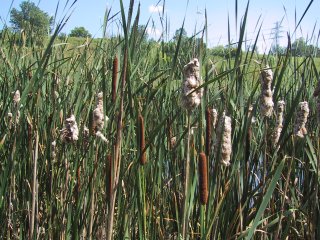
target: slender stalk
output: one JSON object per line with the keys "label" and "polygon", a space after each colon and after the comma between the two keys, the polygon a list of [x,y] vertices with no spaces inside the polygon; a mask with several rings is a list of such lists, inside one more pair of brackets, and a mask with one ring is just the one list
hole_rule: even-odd
{"label": "slender stalk", "polygon": [[109,208],[108,223],[107,236],[107,240],[111,240],[113,235],[112,236],[113,230],[114,212],[116,196],[119,179],[120,170],[121,162],[121,152],[122,134],[122,130],[123,126],[122,125],[124,109],[124,94],[126,82],[127,66],[128,56],[128,52],[127,47],[125,50],[123,62],[123,67],[121,87],[120,104],[119,117],[118,117],[116,137],[114,151],[114,155],[113,164],[114,168],[113,170],[114,176],[114,180],[112,183],[112,188],[110,201]]}
{"label": "slender stalk", "polygon": [[97,171],[98,157],[98,144],[96,147],[95,161],[94,165],[94,169],[93,176],[91,182],[91,198],[90,215],[89,233],[89,239],[92,239],[92,232],[94,219],[95,201],[95,187],[94,183],[96,178]]}
{"label": "slender stalk", "polygon": [[190,121],[191,115],[191,113],[188,109],[187,118],[187,126],[188,130],[187,139],[187,147],[186,154],[187,152],[185,167],[184,195],[184,205],[183,210],[182,229],[182,239],[187,239],[188,221],[188,212],[189,206],[188,202],[189,198],[189,182],[190,162],[190,149],[191,129],[191,125]]}
{"label": "slender stalk", "polygon": [[34,154],[34,158],[33,173],[33,178],[32,197],[32,207],[31,211],[32,211],[30,227],[30,236],[29,234],[30,239],[32,239],[34,234],[34,228],[36,212],[36,206],[37,190],[36,192],[37,186],[37,165],[38,153],[39,139],[39,135],[37,130],[36,133],[36,138]]}
{"label": "slender stalk", "polygon": [[279,221],[275,235],[274,239],[276,240],[279,239],[279,235],[281,234],[281,226],[284,209],[284,206],[286,201],[286,197],[289,185],[291,172],[293,163],[294,162],[295,150],[295,141],[294,137],[292,137],[293,145],[292,152],[293,150],[293,155],[289,164],[289,167],[285,184],[285,188],[283,194],[283,195],[280,212]]}

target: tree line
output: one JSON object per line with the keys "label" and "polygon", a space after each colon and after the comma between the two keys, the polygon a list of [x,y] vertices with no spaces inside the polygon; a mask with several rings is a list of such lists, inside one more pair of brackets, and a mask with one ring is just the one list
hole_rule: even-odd
{"label": "tree line", "polygon": [[[35,3],[28,1],[24,1],[19,5],[20,9],[13,8],[10,13],[10,27],[6,29],[14,33],[21,32],[22,37],[19,41],[25,44],[39,44],[43,43],[44,38],[52,32],[54,22],[53,21],[53,17],[39,8]],[[291,50],[292,55],[297,56],[313,56],[320,57],[320,47],[310,44],[303,38],[299,38],[292,43]],[[235,56],[237,48],[229,46],[218,45],[220,46],[213,47],[209,49],[209,54],[226,58]],[[60,33],[59,38],[63,40],[67,37],[89,38],[93,37],[86,28],[82,26],[79,26],[72,29],[69,34],[64,33]],[[173,43],[179,41],[188,47],[188,42],[199,41],[194,36],[188,37],[187,32],[182,27],[175,32],[173,39]],[[136,30],[139,37],[140,35],[140,40],[146,42],[151,42],[155,40],[150,39],[146,30],[148,28],[144,25],[139,25]],[[286,48],[277,45],[271,47],[270,51],[274,54],[279,54],[281,55],[286,53]],[[249,47],[246,51],[258,51],[257,46],[253,49]],[[168,47],[170,50],[170,43],[168,43]],[[175,48],[172,45],[171,48]],[[0,34],[4,31],[3,29]]]}

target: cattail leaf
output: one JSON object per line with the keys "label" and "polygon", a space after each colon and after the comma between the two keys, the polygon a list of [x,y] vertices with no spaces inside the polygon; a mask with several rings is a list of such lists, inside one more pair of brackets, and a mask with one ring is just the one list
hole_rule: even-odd
{"label": "cattail leaf", "polygon": [[257,212],[253,221],[250,227],[250,229],[247,236],[246,235],[246,239],[252,239],[252,237],[254,234],[262,215],[266,208],[272,196],[273,192],[277,185],[278,181],[281,176],[281,175],[284,165],[286,158],[284,158],[280,163],[277,168],[272,178],[265,194]]}

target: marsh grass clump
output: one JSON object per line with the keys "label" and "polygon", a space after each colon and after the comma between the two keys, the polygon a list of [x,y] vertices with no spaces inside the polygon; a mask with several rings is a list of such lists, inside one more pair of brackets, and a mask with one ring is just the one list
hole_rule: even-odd
{"label": "marsh grass clump", "polygon": [[299,103],[296,117],[295,121],[294,130],[294,135],[299,138],[304,138],[304,137],[307,133],[306,125],[308,118],[309,113],[309,109],[308,102],[304,101]]}
{"label": "marsh grass clump", "polygon": [[272,97],[272,91],[271,86],[273,79],[273,73],[267,64],[266,68],[262,69],[260,75],[261,90],[260,103],[260,111],[262,116],[265,117],[271,117],[273,112],[273,107],[274,105]]}
{"label": "marsh grass clump", "polygon": [[184,66],[183,72],[184,78],[182,88],[182,106],[189,111],[194,109],[198,106],[200,105],[201,99],[203,93],[203,89],[202,88],[198,89],[198,88],[202,83],[201,77],[200,74],[200,64],[197,58],[194,58],[194,59]]}

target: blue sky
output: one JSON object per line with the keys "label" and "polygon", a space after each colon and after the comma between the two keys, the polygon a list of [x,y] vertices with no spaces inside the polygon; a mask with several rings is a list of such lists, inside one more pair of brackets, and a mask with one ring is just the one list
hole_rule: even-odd
{"label": "blue sky", "polygon": [[[146,24],[149,18],[149,32],[151,37],[158,38],[162,30],[160,22],[159,11],[162,11],[164,4],[164,12],[167,20],[170,26],[170,35],[167,37],[170,39],[176,30],[182,26],[183,20],[185,17],[185,28],[189,36],[195,32],[200,30],[204,25],[204,13],[206,8],[207,13],[208,33],[208,46],[214,46],[221,44],[227,44],[228,38],[228,15],[230,20],[231,40],[236,42],[238,38],[240,20],[244,14],[247,0],[238,0],[238,25],[236,28],[235,9],[235,0],[169,0],[165,1],[161,0],[140,0],[141,10],[140,24]],[[286,37],[288,31],[293,40],[299,37],[310,38],[315,26],[314,38],[310,39],[310,43],[316,44],[316,37],[318,36],[319,28],[317,23],[319,19],[320,0],[314,0],[309,10],[295,33],[294,33],[296,21],[300,19],[311,0],[250,0],[246,32],[246,39],[254,41],[258,29],[256,26],[262,25],[261,35],[258,41],[259,50],[263,51],[269,47],[272,42],[272,29],[277,21],[282,21],[281,32],[279,42],[282,45],[286,45]],[[71,17],[62,32],[69,33],[75,26],[84,26],[94,37],[102,37],[102,32],[101,28],[106,8],[111,8],[111,14],[118,13],[120,4],[118,0],[78,0],[72,9]],[[1,0],[0,17],[0,29],[5,23],[9,25],[11,0]],[[31,0],[44,11],[53,16],[57,6],[58,0]],[[107,30],[110,35],[119,33],[120,15],[109,23]],[[67,11],[63,9],[67,0],[60,0],[58,15],[58,19],[61,19]],[[13,0],[12,7],[19,8],[20,0]],[[127,12],[129,0],[123,0]],[[135,10],[139,2],[135,0]]]}

